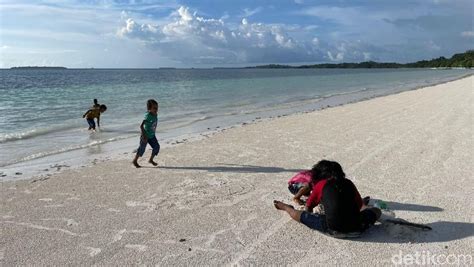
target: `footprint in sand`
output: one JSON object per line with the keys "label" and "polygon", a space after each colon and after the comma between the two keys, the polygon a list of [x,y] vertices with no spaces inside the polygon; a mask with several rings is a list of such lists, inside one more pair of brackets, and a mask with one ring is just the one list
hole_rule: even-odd
{"label": "footprint in sand", "polygon": [[113,236],[113,241],[110,243],[113,243],[121,240],[123,235],[126,231],[126,229],[121,229],[123,230],[118,231],[118,233]]}
{"label": "footprint in sand", "polygon": [[49,198],[42,198],[37,200],[42,201],[49,202],[54,200],[50,198]]}
{"label": "footprint in sand", "polygon": [[120,210],[112,208],[108,208],[110,209],[107,209],[107,211],[112,212],[118,213],[121,212]]}
{"label": "footprint in sand", "polygon": [[67,219],[66,224],[67,222],[67,226],[77,226],[79,223],[73,219]]}
{"label": "footprint in sand", "polygon": [[126,204],[126,206],[131,207],[142,207],[146,208],[140,211],[141,212],[150,212],[156,209],[156,205],[152,203],[145,202],[133,201],[127,201]]}
{"label": "footprint in sand", "polygon": [[126,244],[125,247],[126,248],[132,249],[137,251],[142,252],[146,251],[148,247],[144,245],[134,244]]}
{"label": "footprint in sand", "polygon": [[101,252],[101,249],[100,248],[88,247],[84,247],[88,250],[89,254],[90,257],[94,257],[95,256]]}
{"label": "footprint in sand", "polygon": [[112,241],[108,244],[116,243],[114,242],[120,241],[125,233],[143,234],[146,234],[146,232],[141,230],[131,230],[121,229],[123,230],[120,230],[113,236]]}

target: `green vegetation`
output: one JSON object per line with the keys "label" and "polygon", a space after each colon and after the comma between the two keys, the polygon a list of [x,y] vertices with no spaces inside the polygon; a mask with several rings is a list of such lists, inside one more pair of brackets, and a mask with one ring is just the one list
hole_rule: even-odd
{"label": "green vegetation", "polygon": [[257,66],[248,68],[269,68],[273,69],[278,68],[296,68],[300,69],[317,68],[453,68],[455,67],[470,68],[474,67],[474,50],[469,50],[465,52],[453,55],[451,58],[440,57],[435,59],[418,61],[413,63],[407,63],[405,64],[389,62],[390,63],[382,63],[371,61],[364,62],[358,63],[345,63],[333,64],[329,63],[321,64],[307,65],[295,66],[274,64]]}

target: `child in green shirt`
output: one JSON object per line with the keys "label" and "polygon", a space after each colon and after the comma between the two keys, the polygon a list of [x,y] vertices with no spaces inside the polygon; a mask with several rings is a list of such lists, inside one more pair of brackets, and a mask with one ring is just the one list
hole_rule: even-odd
{"label": "child in green shirt", "polygon": [[154,157],[158,154],[160,149],[160,145],[157,140],[155,135],[158,119],[157,115],[158,111],[158,103],[153,99],[149,99],[147,102],[147,111],[145,115],[144,119],[140,125],[141,133],[140,143],[135,157],[132,163],[137,168],[141,167],[138,163],[138,159],[143,156],[148,142],[152,148],[152,153],[148,162],[157,167],[157,163],[153,161]]}

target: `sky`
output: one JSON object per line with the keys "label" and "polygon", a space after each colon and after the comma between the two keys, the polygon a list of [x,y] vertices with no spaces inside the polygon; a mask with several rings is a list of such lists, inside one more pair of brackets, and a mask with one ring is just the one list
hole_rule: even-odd
{"label": "sky", "polygon": [[169,67],[235,67],[274,63],[279,64],[301,64],[376,61],[405,63],[442,56],[449,57],[454,54],[474,48],[474,1],[466,0],[270,0],[182,0],[161,1],[139,0],[46,0],[42,1],[0,0],[0,69],[15,66],[63,66],[71,68],[146,68]]}

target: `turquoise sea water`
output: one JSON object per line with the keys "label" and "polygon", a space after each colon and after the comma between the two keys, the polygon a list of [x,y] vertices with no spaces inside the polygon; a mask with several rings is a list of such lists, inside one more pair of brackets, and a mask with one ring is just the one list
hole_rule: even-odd
{"label": "turquoise sea water", "polygon": [[[225,127],[254,119],[316,109],[329,105],[340,104],[369,97],[388,94],[455,79],[473,73],[473,70],[389,69],[261,69],[125,70],[0,70],[0,170],[7,174],[11,171],[40,169],[53,162],[60,163],[77,156],[85,160],[119,151],[133,151],[138,140],[139,126],[146,108],[146,99],[153,98],[160,102],[158,136],[162,141],[182,135],[197,134],[218,127]],[[102,131],[90,135],[82,115],[92,104],[92,98],[97,98],[101,104],[106,104],[109,110],[101,116]]]}

